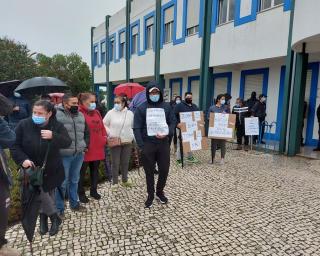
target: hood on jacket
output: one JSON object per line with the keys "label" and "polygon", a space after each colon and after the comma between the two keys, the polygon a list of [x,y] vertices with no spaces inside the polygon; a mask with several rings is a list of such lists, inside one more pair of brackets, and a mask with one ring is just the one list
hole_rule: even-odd
{"label": "hood on jacket", "polygon": [[[154,81],[150,82],[149,82],[146,88],[146,94],[147,102],[150,104],[154,104],[152,105],[158,104],[163,102],[163,94],[161,89],[158,83]],[[160,98],[158,102],[156,103],[151,101],[149,97],[149,90],[154,87],[155,87],[159,89],[160,93]]]}
{"label": "hood on jacket", "polygon": [[251,98],[249,98],[253,100],[256,99],[256,92],[252,92],[251,94]]}

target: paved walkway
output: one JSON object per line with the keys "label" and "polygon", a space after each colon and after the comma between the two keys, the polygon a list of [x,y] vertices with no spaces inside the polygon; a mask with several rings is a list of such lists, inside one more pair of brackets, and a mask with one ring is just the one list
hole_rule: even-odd
{"label": "paved walkway", "polygon": [[[99,201],[89,201],[87,213],[75,213],[67,211],[62,231],[54,238],[36,236],[34,244],[35,255],[200,255],[320,255],[320,161],[307,160],[300,158],[292,158],[234,151],[229,150],[225,166],[211,166],[207,164],[209,157],[208,152],[203,152],[196,155],[203,163],[188,166],[183,170],[172,164],[167,190],[170,203],[166,206],[155,204],[152,210],[144,210],[145,190],[144,175],[139,176],[137,172],[130,173],[136,187],[130,189],[122,189],[114,194],[107,183],[98,187],[104,198]],[[16,225],[9,230],[7,238],[27,256],[29,248],[20,225]]]}

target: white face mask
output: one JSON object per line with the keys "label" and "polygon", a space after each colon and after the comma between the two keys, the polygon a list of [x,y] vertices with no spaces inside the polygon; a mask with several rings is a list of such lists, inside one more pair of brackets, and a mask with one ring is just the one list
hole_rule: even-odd
{"label": "white face mask", "polygon": [[225,104],[225,100],[221,100],[220,102],[223,106]]}

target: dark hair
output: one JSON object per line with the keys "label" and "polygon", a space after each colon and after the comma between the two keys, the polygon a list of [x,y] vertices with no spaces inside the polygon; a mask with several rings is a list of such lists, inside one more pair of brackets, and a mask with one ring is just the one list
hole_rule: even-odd
{"label": "dark hair", "polygon": [[181,96],[176,96],[174,100],[175,102],[179,97],[180,101],[182,99]]}
{"label": "dark hair", "polygon": [[192,92],[189,92],[189,91],[185,93],[185,97],[188,95],[192,95]]}
{"label": "dark hair", "polygon": [[87,100],[92,96],[96,97],[97,96],[93,93],[89,92],[84,92],[86,93],[80,93],[78,96],[78,97],[80,104],[84,104],[82,103]]}
{"label": "dark hair", "polygon": [[123,96],[118,95],[118,96],[115,97],[115,99],[118,98],[116,99],[120,99],[121,103],[124,104],[124,107],[128,107],[128,105],[127,98]]}
{"label": "dark hair", "polygon": [[43,107],[47,113],[52,112],[54,112],[54,105],[49,102],[50,101],[44,100],[39,100],[35,102],[33,106],[33,107],[38,106]]}
{"label": "dark hair", "polygon": [[13,109],[13,105],[10,100],[0,93],[0,116],[5,116],[11,113]]}
{"label": "dark hair", "polygon": [[221,100],[222,97],[226,97],[225,96],[224,94],[219,94],[216,99],[216,103],[220,100]]}
{"label": "dark hair", "polygon": [[77,95],[70,93],[65,93],[63,97],[62,96],[62,101],[65,102],[66,102],[71,98],[77,98]]}
{"label": "dark hair", "polygon": [[50,102],[51,98],[50,95],[46,94],[40,96],[40,100],[49,100]]}

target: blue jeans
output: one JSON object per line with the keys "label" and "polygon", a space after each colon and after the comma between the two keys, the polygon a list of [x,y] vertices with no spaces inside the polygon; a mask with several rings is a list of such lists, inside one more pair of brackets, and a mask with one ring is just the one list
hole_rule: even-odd
{"label": "blue jeans", "polygon": [[80,176],[80,170],[84,159],[84,155],[83,153],[79,153],[73,156],[67,156],[62,158],[65,174],[65,179],[61,186],[57,188],[56,195],[56,206],[59,212],[62,213],[64,212],[64,200],[66,192],[68,193],[70,207],[73,208],[77,207],[79,203],[78,200],[78,184]]}

